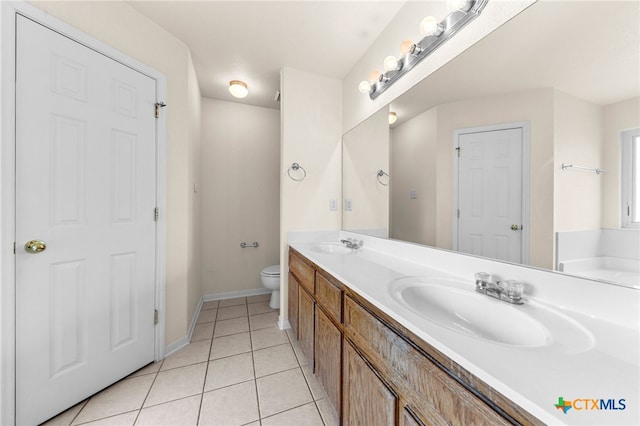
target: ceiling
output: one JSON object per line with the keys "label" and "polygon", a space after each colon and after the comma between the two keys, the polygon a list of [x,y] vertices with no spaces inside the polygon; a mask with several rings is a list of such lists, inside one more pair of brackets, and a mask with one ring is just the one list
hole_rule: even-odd
{"label": "ceiling", "polygon": [[[210,1],[127,1],[131,6],[171,33],[188,46],[191,52],[202,95],[206,97],[278,109],[280,104],[274,100],[280,85],[280,70],[285,66],[342,80],[372,44],[405,2],[400,0],[382,1],[326,1],[322,0],[272,1]],[[249,94],[245,99],[232,98],[228,90],[229,80],[242,79],[248,84]]]}
{"label": "ceiling", "polygon": [[581,99],[603,106],[640,96],[640,1],[538,1],[438,70],[392,103],[391,107],[399,115],[396,125],[436,105],[467,99],[549,88],[553,88]]}

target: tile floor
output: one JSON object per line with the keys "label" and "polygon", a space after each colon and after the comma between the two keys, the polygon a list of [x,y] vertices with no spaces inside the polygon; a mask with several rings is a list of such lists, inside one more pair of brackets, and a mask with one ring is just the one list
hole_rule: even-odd
{"label": "tile floor", "polygon": [[48,421],[45,425],[198,425],[236,425],[269,426],[337,425],[336,415],[328,404],[325,394],[311,372],[295,338],[277,328],[278,312],[268,307],[268,295],[262,295],[203,303],[190,344],[161,361],[146,367]]}

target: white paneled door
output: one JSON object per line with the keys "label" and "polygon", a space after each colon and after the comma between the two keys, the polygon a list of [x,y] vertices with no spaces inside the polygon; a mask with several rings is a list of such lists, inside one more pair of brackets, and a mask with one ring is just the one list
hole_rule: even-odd
{"label": "white paneled door", "polygon": [[523,135],[523,128],[458,134],[458,251],[496,259],[518,263],[522,263],[523,233],[522,189]]}
{"label": "white paneled door", "polygon": [[154,360],[154,312],[156,229],[154,214],[156,202],[156,128],[154,106],[156,99],[155,80],[24,17],[18,16],[16,41],[16,422],[21,425],[38,424]]}

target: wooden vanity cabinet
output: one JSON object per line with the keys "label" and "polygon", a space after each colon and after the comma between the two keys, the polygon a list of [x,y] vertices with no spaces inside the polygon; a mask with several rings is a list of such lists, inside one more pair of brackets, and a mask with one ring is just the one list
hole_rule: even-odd
{"label": "wooden vanity cabinet", "polygon": [[394,426],[396,418],[397,397],[393,392],[378,375],[372,366],[358,353],[350,343],[345,343],[344,348],[342,425],[361,425]]}
{"label": "wooden vanity cabinet", "polygon": [[303,287],[299,287],[299,292],[298,307],[299,311],[298,326],[298,338],[301,349],[309,364],[309,365],[314,366],[314,358],[315,322],[315,303],[313,298]]}
{"label": "wooden vanity cabinet", "polygon": [[290,312],[289,321],[291,325],[293,319],[292,329],[300,343],[301,349],[310,366],[313,366],[314,356],[315,320],[315,302],[314,298],[315,288],[315,266],[305,258],[294,252],[290,252],[289,259],[289,300],[288,305]]}
{"label": "wooden vanity cabinet", "polygon": [[294,274],[290,272],[288,274],[288,309],[289,321],[293,334],[297,339],[298,333],[298,324],[299,312],[298,308],[299,290],[299,284]]}
{"label": "wooden vanity cabinet", "polygon": [[336,413],[340,413],[341,401],[341,392],[342,388],[341,384],[342,354],[342,330],[332,322],[319,305],[316,305],[316,312],[315,358],[315,373],[318,379],[323,386],[329,400],[336,411]]}
{"label": "wooden vanity cabinet", "polygon": [[343,290],[340,284],[332,277],[325,276],[323,272],[318,270],[316,274],[316,323],[315,372],[318,379],[325,389],[328,398],[337,413],[340,413],[341,407],[342,381],[342,322]]}
{"label": "wooden vanity cabinet", "polygon": [[297,335],[303,350],[343,425],[396,425],[400,426],[542,424],[540,421],[476,378],[343,284],[291,248],[290,252],[289,301],[289,323],[297,325]]}
{"label": "wooden vanity cabinet", "polygon": [[291,251],[289,259],[290,265],[289,297],[295,298],[294,302],[289,301],[289,322],[297,327],[293,330],[299,341],[301,349],[319,381],[323,386],[328,398],[336,412],[340,414],[342,389],[342,310],[343,290],[333,278],[326,276],[296,252]]}

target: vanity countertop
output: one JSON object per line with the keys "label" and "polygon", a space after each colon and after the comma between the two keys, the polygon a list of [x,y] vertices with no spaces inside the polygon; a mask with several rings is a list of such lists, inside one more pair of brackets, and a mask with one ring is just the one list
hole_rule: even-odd
{"label": "vanity countertop", "polygon": [[[497,262],[446,252],[437,252],[425,247],[409,245],[409,250],[422,250],[419,263],[384,247],[385,242],[369,248],[367,244],[356,252],[344,254],[327,253],[317,249],[319,243],[290,241],[289,245],[419,337],[487,384],[547,424],[604,425],[640,424],[640,394],[639,323],[624,324],[617,318],[613,320],[585,305],[584,311],[574,303],[564,303],[563,297],[572,291],[581,292],[581,287],[558,292],[559,300],[549,298],[550,290],[535,291],[537,285],[558,285],[558,279],[579,286],[582,281],[576,278],[562,278],[559,274],[512,265],[508,267],[528,278],[523,305],[514,306],[495,300],[497,304],[506,305],[505,309],[541,309],[561,314],[563,320],[576,325],[577,334],[549,330],[553,338],[543,345],[525,346],[497,343],[449,329],[427,319],[392,296],[392,286],[412,277],[420,277],[455,287],[455,291],[474,291],[474,278],[463,268],[450,267],[456,263],[472,262],[475,267],[485,262],[488,270]],[[620,310],[636,311],[640,292],[610,285],[610,291],[621,293]],[[574,407],[565,413],[555,407],[559,398],[574,402]],[[595,410],[593,400],[605,400],[605,409]],[[553,328],[551,324],[545,324],[546,329]],[[590,289],[587,283],[582,289]]]}

